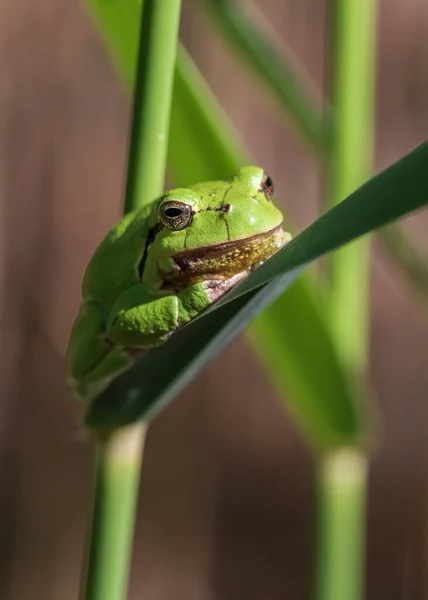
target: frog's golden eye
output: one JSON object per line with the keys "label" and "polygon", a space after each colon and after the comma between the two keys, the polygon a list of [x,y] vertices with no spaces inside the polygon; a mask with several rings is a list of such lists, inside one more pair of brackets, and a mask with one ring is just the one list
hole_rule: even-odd
{"label": "frog's golden eye", "polygon": [[192,211],[191,206],[181,202],[175,201],[169,201],[162,204],[159,210],[159,218],[164,226],[171,230],[176,231],[186,228],[192,222]]}
{"label": "frog's golden eye", "polygon": [[261,185],[261,192],[262,190],[264,194],[266,198],[266,199],[270,200],[272,197],[274,192],[274,188],[272,180],[268,175],[264,173],[262,178]]}

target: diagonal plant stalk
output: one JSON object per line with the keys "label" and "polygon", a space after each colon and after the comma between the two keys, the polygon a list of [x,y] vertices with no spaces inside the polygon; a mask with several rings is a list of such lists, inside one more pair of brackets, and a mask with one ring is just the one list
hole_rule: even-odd
{"label": "diagonal plant stalk", "polygon": [[[251,6],[252,19],[247,17],[234,0],[204,0],[203,4],[218,26],[220,32],[243,60],[244,64],[254,72],[264,86],[265,91],[270,92],[287,115],[291,116],[290,122],[301,135],[321,156],[328,153],[329,147],[328,130],[320,116],[320,109],[314,98],[322,99],[322,95],[311,82],[301,66],[281,40],[281,52],[278,44],[271,44],[270,39],[275,35],[265,20],[265,29],[269,29],[269,39],[260,31],[260,23],[265,19],[263,14],[252,2],[246,5],[247,10]],[[329,113],[326,106],[325,114]]]}
{"label": "diagonal plant stalk", "polygon": [[[145,423],[141,422],[122,428],[112,429],[97,436],[97,454],[92,528],[90,534],[86,579],[82,582],[82,600],[124,600],[127,592],[133,534],[138,492],[138,486],[146,429]],[[125,199],[125,212],[137,209],[162,193],[165,171],[169,120],[181,2],[177,0],[173,3],[168,0],[145,0],[141,18],[139,53],[128,161],[128,169]]]}
{"label": "diagonal plant stalk", "polygon": [[409,238],[403,227],[395,224],[383,229],[379,234],[380,241],[386,248],[388,253],[393,259],[396,265],[400,267],[403,273],[416,292],[426,308],[428,304],[428,262],[422,258],[420,252],[414,245],[410,243]]}

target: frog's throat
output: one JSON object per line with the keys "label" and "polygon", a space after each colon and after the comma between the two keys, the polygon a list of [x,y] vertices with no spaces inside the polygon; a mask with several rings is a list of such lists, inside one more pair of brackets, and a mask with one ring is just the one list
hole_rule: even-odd
{"label": "frog's throat", "polygon": [[239,273],[246,271],[254,265],[267,259],[283,246],[285,239],[282,224],[269,231],[248,238],[191,250],[187,250],[174,256],[173,259],[175,267],[170,273],[163,274],[164,282],[163,288],[183,288],[198,282],[210,280],[223,280],[228,279]]}

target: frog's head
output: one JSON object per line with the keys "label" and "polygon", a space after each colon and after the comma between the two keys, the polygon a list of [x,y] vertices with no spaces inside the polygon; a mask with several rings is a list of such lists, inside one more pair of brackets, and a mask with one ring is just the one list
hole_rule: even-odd
{"label": "frog's head", "polygon": [[151,241],[147,251],[147,260],[152,264],[150,270],[153,276],[153,266],[159,274],[164,286],[184,287],[202,280],[223,280],[245,271],[270,257],[289,239],[282,229],[283,215],[272,202],[273,186],[271,179],[259,167],[243,167],[230,180],[209,182],[195,185],[187,189],[175,189],[162,196],[157,205],[157,210],[153,217]]}

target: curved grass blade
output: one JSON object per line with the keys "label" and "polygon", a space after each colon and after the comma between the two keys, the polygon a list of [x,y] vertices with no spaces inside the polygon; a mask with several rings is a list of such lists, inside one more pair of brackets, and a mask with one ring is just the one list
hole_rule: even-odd
{"label": "curved grass blade", "polygon": [[[169,342],[151,351],[135,363],[133,367],[121,376],[89,407],[86,419],[87,426],[91,428],[111,427],[151,418],[203,367],[228,343],[241,332],[254,317],[286,289],[309,263],[330,251],[396,219],[428,204],[428,175],[426,169],[428,162],[428,143],[425,142],[411,153],[372,179],[341,203],[323,215],[251,275],[248,279],[184,329],[173,336]],[[356,419],[352,417],[348,431],[341,432],[342,442],[346,439],[355,443],[360,440],[362,432]],[[337,444],[337,431],[327,431],[321,441],[325,446]]]}

